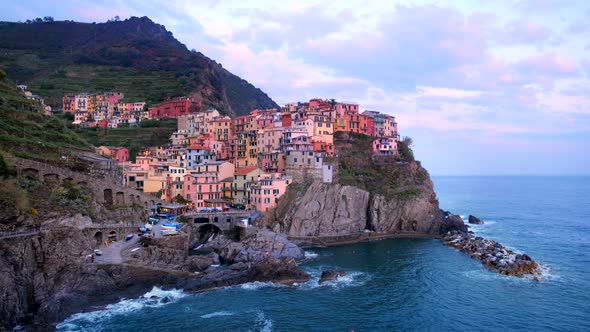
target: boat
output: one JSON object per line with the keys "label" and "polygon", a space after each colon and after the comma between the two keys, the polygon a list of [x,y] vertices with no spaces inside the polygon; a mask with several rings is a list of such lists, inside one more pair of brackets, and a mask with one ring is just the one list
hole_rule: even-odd
{"label": "boat", "polygon": [[101,250],[95,249],[94,252],[95,255],[98,256],[102,256],[103,252]]}
{"label": "boat", "polygon": [[177,235],[178,233],[179,232],[175,229],[163,229],[162,231],[162,235],[165,236]]}
{"label": "boat", "polygon": [[135,252],[139,250],[141,248],[137,247],[139,248],[135,248],[131,250],[131,252]]}
{"label": "boat", "polygon": [[146,233],[147,232],[147,228],[145,227],[140,227],[139,230],[141,233]]}
{"label": "boat", "polygon": [[180,224],[176,223],[165,223],[161,226],[164,227],[174,227],[172,228],[180,229]]}
{"label": "boat", "polygon": [[147,223],[143,226],[149,231],[151,231],[153,227],[151,224]]}
{"label": "boat", "polygon": [[125,241],[127,241],[131,240],[134,236],[134,234],[129,234],[125,237]]}

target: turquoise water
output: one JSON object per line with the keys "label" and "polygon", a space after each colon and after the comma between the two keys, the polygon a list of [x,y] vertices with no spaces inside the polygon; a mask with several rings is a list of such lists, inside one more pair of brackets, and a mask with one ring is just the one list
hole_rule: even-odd
{"label": "turquoise water", "polygon": [[[442,331],[553,330],[590,331],[590,177],[435,177],[434,182],[442,207],[465,216],[471,213],[485,220],[486,224],[471,228],[478,234],[498,240],[514,250],[526,252],[543,265],[545,273],[543,282],[501,276],[489,271],[477,261],[434,240],[390,240],[309,251],[307,260],[302,267],[314,276],[312,281],[292,287],[277,286],[263,283],[254,283],[193,295],[184,294],[179,290],[165,292],[156,288],[144,298],[126,300],[97,312],[74,315],[58,327],[65,331],[119,331],[126,330],[161,331],[358,331],[427,330]],[[349,274],[335,282],[319,286],[317,281],[322,269],[343,269]],[[169,295],[174,300],[165,304],[149,300],[149,294]]]}

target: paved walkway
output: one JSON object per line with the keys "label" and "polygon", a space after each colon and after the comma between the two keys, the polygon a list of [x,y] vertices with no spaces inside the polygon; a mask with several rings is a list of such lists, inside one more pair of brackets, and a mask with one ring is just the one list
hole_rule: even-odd
{"label": "paved walkway", "polygon": [[140,236],[139,238],[136,234],[131,240],[127,241],[123,240],[117,241],[113,243],[107,247],[103,244],[99,249],[104,253],[100,256],[95,256],[95,262],[99,264],[119,264],[123,263],[123,259],[121,253],[122,251],[135,245],[139,242]]}

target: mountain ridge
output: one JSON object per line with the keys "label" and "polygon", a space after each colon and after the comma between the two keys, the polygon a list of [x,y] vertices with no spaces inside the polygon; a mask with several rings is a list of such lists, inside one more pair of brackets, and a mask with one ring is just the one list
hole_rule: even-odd
{"label": "mountain ridge", "polygon": [[23,23],[0,22],[0,65],[10,77],[26,84],[37,93],[46,98],[53,107],[61,105],[60,97],[65,93],[86,92],[100,92],[110,90],[119,90],[125,93],[127,101],[145,100],[152,104],[180,95],[190,95],[203,101],[203,108],[211,107],[219,109],[222,113],[233,115],[244,114],[255,108],[274,108],[279,107],[268,95],[248,82],[226,70],[223,66],[199,52],[191,51],[163,26],[144,16],[103,23],[86,23],[66,21]]}

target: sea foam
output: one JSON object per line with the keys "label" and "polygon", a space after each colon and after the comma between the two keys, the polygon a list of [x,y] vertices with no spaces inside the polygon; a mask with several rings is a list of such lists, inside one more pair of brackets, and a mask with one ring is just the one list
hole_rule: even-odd
{"label": "sea foam", "polygon": [[146,293],[139,298],[135,299],[124,299],[117,303],[107,305],[104,309],[90,312],[78,313],[69,317],[61,323],[57,325],[57,329],[61,331],[95,331],[99,329],[98,324],[96,328],[87,327],[81,328],[80,325],[90,323],[94,325],[108,320],[115,316],[126,315],[140,310],[146,307],[158,307],[175,302],[186,295],[183,291],[174,289],[170,290],[164,290],[158,287],[153,287],[150,291]]}

